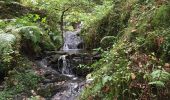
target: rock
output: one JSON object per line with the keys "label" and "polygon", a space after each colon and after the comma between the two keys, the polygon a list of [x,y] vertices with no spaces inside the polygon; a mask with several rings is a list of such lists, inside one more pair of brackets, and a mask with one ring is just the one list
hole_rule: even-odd
{"label": "rock", "polygon": [[53,83],[48,83],[50,84],[43,85],[43,84],[39,87],[37,91],[36,91],[38,95],[45,97],[49,97],[53,95],[52,94],[55,90],[59,88],[59,87],[54,85]]}
{"label": "rock", "polygon": [[89,83],[93,82],[94,79],[87,79],[86,82],[87,84],[91,84]]}
{"label": "rock", "polygon": [[61,55],[57,54],[56,54],[52,56],[51,57],[51,62],[57,62],[59,59]]}
{"label": "rock", "polygon": [[51,83],[53,82],[49,79],[44,79],[42,83],[47,84],[47,83]]}
{"label": "rock", "polygon": [[3,33],[1,34],[0,35],[0,44],[2,42],[3,43],[7,43],[14,44],[14,43],[16,39],[16,38],[13,34]]}
{"label": "rock", "polygon": [[77,46],[78,49],[83,49],[85,47],[85,43],[84,42],[80,42]]}
{"label": "rock", "polygon": [[14,50],[13,45],[15,44],[16,38],[13,34],[2,33],[1,35],[0,33],[0,53],[3,57],[4,54],[10,54],[14,53],[14,52],[13,48]]}
{"label": "rock", "polygon": [[54,54],[64,55],[68,53],[64,51],[45,51],[45,52],[47,56],[50,55],[56,55]]}

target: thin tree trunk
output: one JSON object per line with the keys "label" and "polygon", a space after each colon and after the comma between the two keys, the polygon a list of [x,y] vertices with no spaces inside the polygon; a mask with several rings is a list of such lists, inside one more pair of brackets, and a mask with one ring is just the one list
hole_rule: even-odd
{"label": "thin tree trunk", "polygon": [[60,18],[61,22],[60,27],[62,37],[62,41],[64,45],[64,16],[65,12],[62,12],[61,16],[61,20]]}

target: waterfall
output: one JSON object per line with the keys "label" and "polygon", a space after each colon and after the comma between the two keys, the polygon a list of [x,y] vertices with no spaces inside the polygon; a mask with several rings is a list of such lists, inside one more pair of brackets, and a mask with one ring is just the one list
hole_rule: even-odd
{"label": "waterfall", "polygon": [[[37,61],[37,65],[41,68],[43,68],[40,74],[43,74],[45,78],[42,83],[41,87],[43,90],[47,87],[48,90],[50,88],[48,87],[49,85],[51,90],[51,86],[54,87],[52,91],[53,92],[50,98],[47,99],[52,100],[76,100],[80,94],[80,93],[83,89],[86,83],[85,78],[86,77],[80,77],[78,76],[83,76],[86,74],[83,74],[89,71],[87,69],[79,70],[77,66],[80,64],[87,64],[89,60],[89,59],[87,59],[89,56],[85,53],[84,52],[83,45],[83,41],[79,35],[80,30],[77,30],[73,32],[66,32],[62,35],[64,35],[64,44],[62,48],[58,51],[50,53],[47,52],[47,57],[46,57],[43,59]],[[91,62],[91,58],[90,58],[90,62]],[[40,70],[36,71],[39,72],[39,71]]]}
{"label": "waterfall", "polygon": [[83,44],[83,40],[82,39],[79,35],[79,32],[81,31],[70,32],[69,30],[67,33],[66,31],[63,35],[64,39],[64,44],[62,50],[65,51],[72,50],[83,49],[78,47],[82,47],[83,46],[79,46]]}
{"label": "waterfall", "polygon": [[61,65],[62,63],[61,74],[70,74],[68,75],[72,74],[71,67],[68,59],[66,59],[66,56],[68,55],[61,55],[59,59],[60,60],[62,61]]}
{"label": "waterfall", "polygon": [[64,51],[68,51],[69,49],[68,45],[64,43],[63,49]]}
{"label": "waterfall", "polygon": [[[64,33],[63,35],[64,39],[64,44],[61,50],[68,53],[75,53],[80,51],[77,51],[81,49],[78,47],[82,47],[79,45],[83,44],[83,42],[82,38],[78,35],[80,31],[80,30],[73,32],[69,31]],[[61,74],[68,75],[72,75],[73,73],[72,74],[72,70],[71,66],[72,67],[70,63],[70,59],[67,58],[68,55],[61,55],[58,60],[60,62],[59,65],[58,69],[60,70]]]}

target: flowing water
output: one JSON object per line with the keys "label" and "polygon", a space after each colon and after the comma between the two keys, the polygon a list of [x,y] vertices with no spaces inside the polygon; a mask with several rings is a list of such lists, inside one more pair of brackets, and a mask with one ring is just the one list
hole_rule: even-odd
{"label": "flowing water", "polygon": [[[58,84],[60,84],[59,87],[63,87],[57,91],[50,99],[51,100],[76,100],[84,86],[86,82],[85,83],[85,78],[80,78],[77,74],[76,76],[75,70],[73,73],[73,68],[77,67],[78,64],[74,64],[73,62],[79,62],[81,63],[83,61],[79,55],[82,52],[84,52],[83,47],[84,47],[83,44],[84,44],[82,39],[79,35],[80,30],[78,30],[74,32],[65,32],[63,36],[64,36],[64,44],[60,51],[65,53],[62,54],[58,57],[57,64],[54,64],[55,67],[51,67],[53,68],[61,75],[57,77],[69,77],[64,80],[54,82]],[[39,61],[40,66],[48,67],[49,66],[46,60],[43,60]],[[74,55],[76,57],[71,57]]]}
{"label": "flowing water", "polygon": [[64,33],[63,35],[64,39],[64,45],[62,49],[64,51],[68,51],[69,53],[69,50],[73,50],[71,51],[75,50],[76,51],[80,49],[83,49],[83,41],[81,37],[79,35],[80,30],[78,30],[74,32],[69,31]]}

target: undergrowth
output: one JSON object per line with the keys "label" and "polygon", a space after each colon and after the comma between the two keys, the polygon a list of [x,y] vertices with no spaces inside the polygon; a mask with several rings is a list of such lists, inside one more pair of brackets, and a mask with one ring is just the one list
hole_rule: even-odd
{"label": "undergrowth", "polygon": [[[103,27],[92,31],[94,32],[101,31],[95,34],[101,33],[102,31],[104,35],[106,31],[103,30],[103,28],[112,26],[118,30],[116,33],[117,38],[112,48],[104,53],[102,59],[91,66],[96,70],[89,75],[93,80],[92,84],[88,84],[79,99],[85,100],[86,97],[89,100],[139,100],[168,100],[170,97],[169,91],[170,91],[170,73],[169,67],[170,69],[169,53],[170,49],[169,47],[170,43],[169,40],[170,36],[169,27],[170,22],[169,21],[169,1],[165,0],[164,1],[160,0],[156,1],[152,0],[148,1],[142,0],[132,0],[134,1],[128,0],[127,2],[124,0],[119,1],[115,1],[113,6],[117,5],[119,8],[114,8],[112,16],[117,16],[117,14],[120,14],[119,19],[115,19],[110,17],[112,21],[118,21],[119,27],[115,27],[114,24],[107,26],[101,26]],[[114,34],[116,32],[111,30],[110,34]],[[117,9],[118,9],[119,13],[116,13]],[[98,23],[98,27],[101,27]],[[125,19],[124,20],[118,20],[120,19]],[[125,21],[126,23],[122,23]],[[108,29],[112,30],[111,28]]]}

